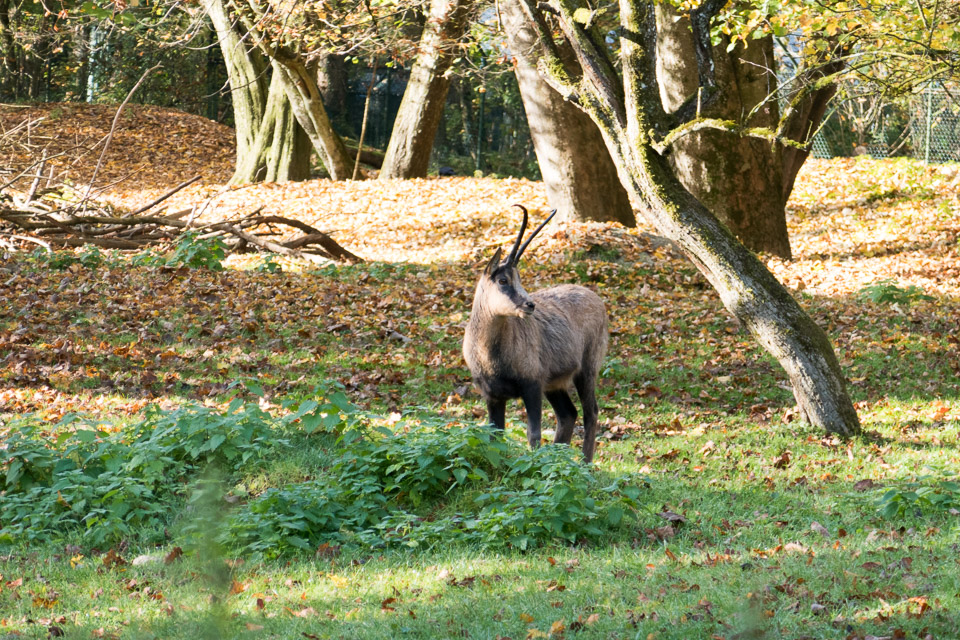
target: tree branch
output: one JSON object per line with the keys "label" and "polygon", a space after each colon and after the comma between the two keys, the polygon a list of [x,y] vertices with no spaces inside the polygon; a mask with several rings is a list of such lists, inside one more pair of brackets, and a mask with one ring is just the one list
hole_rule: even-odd
{"label": "tree branch", "polygon": [[602,36],[590,25],[593,13],[583,7],[577,6],[577,0],[555,0],[560,13],[559,23],[565,37],[572,48],[584,76],[582,82],[589,82],[603,109],[613,116],[621,127],[626,127],[626,114],[622,84]]}
{"label": "tree branch", "polygon": [[716,85],[715,66],[710,35],[710,23],[723,7],[727,4],[728,0],[705,0],[700,6],[690,12],[690,18],[694,48],[698,72],[698,91],[686,99],[673,115],[681,124],[697,118],[715,102],[720,94]]}

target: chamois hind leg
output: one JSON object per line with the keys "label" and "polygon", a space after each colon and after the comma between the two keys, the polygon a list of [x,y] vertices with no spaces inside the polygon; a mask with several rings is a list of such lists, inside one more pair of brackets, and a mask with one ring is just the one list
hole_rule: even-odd
{"label": "chamois hind leg", "polygon": [[576,408],[567,391],[562,390],[546,391],[545,396],[552,406],[556,414],[558,424],[555,437],[555,443],[569,444],[572,436],[575,423],[578,415]]}
{"label": "chamois hind leg", "polygon": [[527,414],[527,436],[528,442],[531,448],[538,448],[541,443],[542,400],[543,394],[542,388],[538,385],[531,384],[521,389],[521,398],[524,404]]}
{"label": "chamois hind leg", "polygon": [[594,455],[598,425],[598,407],[595,394],[596,376],[582,371],[574,380],[583,410],[584,428],[583,455],[587,462],[592,461]]}
{"label": "chamois hind leg", "polygon": [[505,414],[506,400],[502,399],[487,399],[487,406],[489,419],[489,423],[493,424],[498,430],[503,431],[505,427]]}

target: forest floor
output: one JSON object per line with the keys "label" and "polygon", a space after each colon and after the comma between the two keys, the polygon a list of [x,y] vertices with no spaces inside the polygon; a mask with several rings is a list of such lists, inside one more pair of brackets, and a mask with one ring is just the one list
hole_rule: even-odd
{"label": "forest floor", "polygon": [[[166,203],[169,212],[200,203],[209,217],[230,217],[258,209],[303,220],[323,230],[367,262],[319,267],[282,258],[230,257],[222,271],[170,267],[164,260],[88,250],[2,254],[0,278],[0,637],[241,637],[708,638],[950,638],[960,625],[960,487],[954,477],[960,455],[960,167],[866,158],[809,161],[799,179],[787,213],[795,259],[765,262],[831,336],[867,434],[847,442],[825,436],[798,421],[784,373],[729,316],[693,266],[646,230],[559,221],[547,227],[527,253],[523,275],[528,291],[567,281],[592,286],[607,301],[612,339],[601,383],[601,439],[594,470],[549,465],[589,487],[554,504],[541,501],[555,487],[522,475],[522,414],[511,404],[507,468],[490,458],[450,470],[469,450],[489,454],[472,434],[447,452],[442,435],[483,421],[484,411],[458,351],[479,267],[497,246],[509,246],[519,225],[518,201],[539,218],[547,208],[542,184],[522,179],[462,178],[335,183],[325,180],[226,188],[232,165],[232,131],[201,118],[152,107],[131,107],[123,117],[97,180],[101,199],[123,210],[145,203],[195,174],[204,177]],[[0,108],[0,135],[25,119],[44,117],[2,160],[3,167],[22,167],[42,144],[58,172],[80,185],[91,176],[113,107]],[[329,528],[359,516],[330,496],[331,487],[375,477],[346,474],[355,460],[378,460],[378,523]],[[408,435],[367,450],[343,437],[359,425]],[[526,490],[530,509],[516,521],[491,523],[490,500],[509,506]],[[204,461],[217,454],[221,497],[203,507]],[[581,514],[552,530],[551,518],[566,505]],[[144,486],[136,495],[122,488],[124,470]],[[408,483],[429,473],[444,479],[439,486]],[[219,435],[203,440],[193,424]],[[577,528],[590,517],[600,531]]]}

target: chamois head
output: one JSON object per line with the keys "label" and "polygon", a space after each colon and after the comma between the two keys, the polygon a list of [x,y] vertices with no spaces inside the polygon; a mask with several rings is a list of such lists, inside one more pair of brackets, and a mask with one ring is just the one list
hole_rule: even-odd
{"label": "chamois head", "polygon": [[501,262],[502,251],[499,247],[486,266],[477,287],[475,303],[481,305],[490,315],[528,317],[535,312],[535,304],[523,287],[520,281],[517,265],[527,247],[533,239],[556,214],[555,208],[550,215],[531,235],[521,246],[521,242],[528,222],[528,210],[521,205],[514,205],[523,211],[523,219],[520,231],[506,260]]}

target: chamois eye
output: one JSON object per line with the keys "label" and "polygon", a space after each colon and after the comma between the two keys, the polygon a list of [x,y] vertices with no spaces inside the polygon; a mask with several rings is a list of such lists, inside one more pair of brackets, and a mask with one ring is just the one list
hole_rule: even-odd
{"label": "chamois eye", "polygon": [[505,286],[506,285],[509,283],[508,279],[502,277],[498,279],[498,284],[501,285]]}

